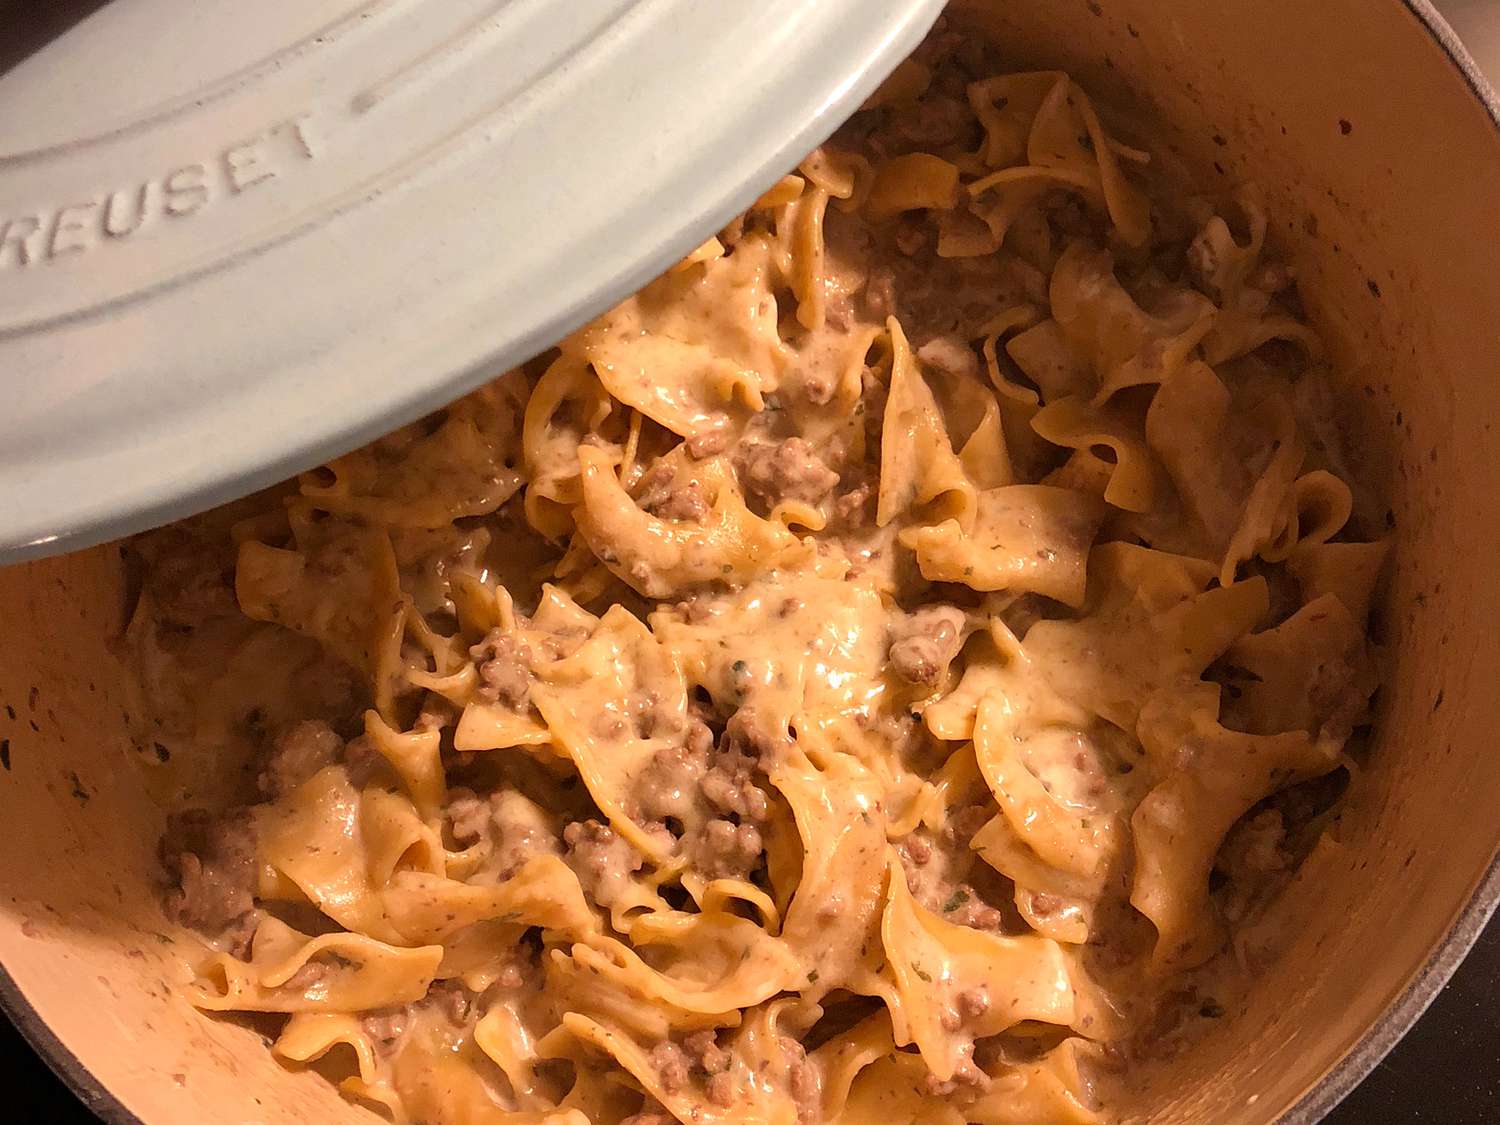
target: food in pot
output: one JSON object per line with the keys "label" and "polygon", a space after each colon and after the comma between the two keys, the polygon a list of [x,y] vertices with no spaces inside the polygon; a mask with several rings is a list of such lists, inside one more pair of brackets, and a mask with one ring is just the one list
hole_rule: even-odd
{"label": "food in pot", "polygon": [[1210,197],[1161,170],[1149,137],[1125,132],[1064,73],[1002,73],[984,44],[943,24],[852,121],[733,223],[664,275],[545,354],[439,413],[262,496],[138,540],[146,577],[129,638],[163,748],[165,910],[210,943],[190,995],[203,1010],[284,1015],[273,1050],[291,1062],[323,1061],[349,1095],[411,1122],[1089,1122],[1109,1119],[1110,1087],[1140,1054],[1170,1050],[1231,1009],[1248,974],[1241,934],[1316,841],[1379,677],[1366,623],[1387,545],[1361,524],[1320,338],[1303,316],[1292,272],[1267,242],[1267,212],[1253,186]]}

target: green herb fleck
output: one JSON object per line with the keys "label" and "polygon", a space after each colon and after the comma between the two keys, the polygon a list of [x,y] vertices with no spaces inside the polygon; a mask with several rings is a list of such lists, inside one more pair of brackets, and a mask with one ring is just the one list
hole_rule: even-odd
{"label": "green herb fleck", "polygon": [[729,671],[729,678],[731,690],[742,698],[750,687],[750,668],[745,660],[735,660],[731,665]]}
{"label": "green herb fleck", "polygon": [[815,969],[808,973],[807,980],[809,984],[813,984],[817,982],[819,978],[819,971]]}
{"label": "green herb fleck", "polygon": [[962,906],[969,900],[969,892],[965,889],[959,888],[953,894],[943,907],[943,913],[950,913]]}
{"label": "green herb fleck", "polygon": [[1225,1016],[1225,1009],[1217,1001],[1209,1000],[1203,1004],[1200,1010],[1200,1014],[1203,1018],[1212,1019],[1217,1019]]}
{"label": "green herb fleck", "polygon": [[925,983],[931,983],[933,978],[916,963],[912,961],[911,967],[916,976]]}

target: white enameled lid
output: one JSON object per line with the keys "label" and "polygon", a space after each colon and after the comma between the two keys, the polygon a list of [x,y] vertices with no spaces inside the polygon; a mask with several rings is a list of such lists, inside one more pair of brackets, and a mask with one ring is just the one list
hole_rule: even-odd
{"label": "white enameled lid", "polygon": [[77,548],[206,508],[300,471],[444,404],[553,342],[687,252],[827,136],[919,41],[943,6],[938,0],[113,0],[0,78],[0,564]]}

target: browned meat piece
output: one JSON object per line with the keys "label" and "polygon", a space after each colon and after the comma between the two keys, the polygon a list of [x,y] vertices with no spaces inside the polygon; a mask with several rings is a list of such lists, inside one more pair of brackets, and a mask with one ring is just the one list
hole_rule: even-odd
{"label": "browned meat piece", "polygon": [[497,628],[491,631],[483,641],[471,648],[470,655],[478,666],[479,685],[475,692],[480,698],[490,702],[501,702],[513,708],[520,708],[528,698],[531,677],[529,655],[513,636]]}
{"label": "browned meat piece", "polygon": [[790,1093],[796,1106],[799,1121],[808,1122],[819,1120],[822,1101],[821,1078],[817,1067],[807,1060],[805,1050],[801,1043],[787,1036],[781,1036],[781,1046],[788,1059],[787,1075]]}
{"label": "browned meat piece", "polygon": [[730,436],[727,421],[689,437],[684,443],[690,455],[696,459],[703,459],[722,452],[727,448],[730,442]]}
{"label": "browned meat piece", "polygon": [[714,746],[714,736],[712,730],[702,718],[694,714],[690,714],[685,735],[685,747],[689,752],[695,754],[706,753]]}
{"label": "browned meat piece", "polygon": [[328,963],[315,959],[310,959],[297,969],[281,986],[288,991],[305,993],[326,978],[330,967]]}
{"label": "browned meat piece", "polygon": [[484,798],[465,788],[457,787],[448,791],[444,815],[455,843],[464,849],[484,844],[489,850],[489,859],[482,864],[486,877],[502,880],[510,878],[532,857],[539,854],[559,855],[561,851],[554,824],[547,813],[529,799],[512,789],[502,789]]}
{"label": "browned meat piece", "polygon": [[449,790],[444,815],[449,824],[453,838],[460,845],[465,847],[473,845],[486,837],[491,825],[491,808],[487,799],[480,797],[469,789],[460,787]]}
{"label": "browned meat piece", "polygon": [[578,876],[584,891],[592,901],[607,909],[621,899],[629,888],[631,875],[643,866],[643,857],[610,827],[597,821],[590,821],[570,823],[564,831],[564,840],[567,846],[566,860]]}
{"label": "browned meat piece", "polygon": [[694,814],[715,813],[750,822],[762,822],[769,814],[770,798],[757,780],[757,771],[766,749],[747,712],[741,710],[730,722],[720,746],[716,749],[713,731],[698,714],[690,714],[681,742],[659,750],[636,781],[634,811],[638,820],[687,822]]}
{"label": "browned meat piece", "polygon": [[[736,755],[764,768],[777,760],[779,754],[778,737],[774,732],[768,731],[761,715],[753,708],[745,707],[736,711],[726,724],[723,739],[723,753]],[[779,738],[783,743],[786,738],[784,732]]]}
{"label": "browned meat piece", "polygon": [[711,766],[699,782],[700,791],[710,804],[721,813],[733,814],[744,820],[755,822],[763,821],[769,813],[769,800],[767,794],[755,781],[755,771],[759,758],[743,751],[737,740],[726,738],[724,750],[714,756]]}
{"label": "browned meat piece", "polygon": [[468,1019],[472,1006],[472,994],[462,983],[452,980],[444,980],[433,983],[422,1003],[437,1010],[450,1021],[456,1024],[462,1024]]}
{"label": "browned meat piece", "polygon": [[924,866],[931,860],[933,852],[930,842],[920,836],[912,836],[903,841],[897,848],[903,861],[915,866]]}
{"label": "browned meat piece", "polygon": [[971,109],[961,91],[957,96],[934,89],[916,101],[890,109],[888,121],[880,136],[892,153],[916,150],[929,151],[957,146],[968,149],[977,148],[980,131]]}
{"label": "browned meat piece", "polygon": [[381,1010],[365,1014],[361,1020],[361,1028],[376,1048],[383,1053],[389,1053],[395,1050],[406,1031],[409,1024],[410,1015],[409,1008],[402,1007]]}
{"label": "browned meat piece", "polygon": [[731,1058],[729,1053],[718,1046],[716,1032],[710,1028],[690,1033],[683,1041],[683,1048],[693,1064],[695,1070],[708,1075],[720,1074],[728,1068]]}
{"label": "browned meat piece", "polygon": [[736,824],[728,820],[711,820],[705,827],[700,836],[695,856],[695,865],[708,879],[725,878],[744,878],[757,866],[764,849],[764,843],[759,829],[750,824]]}
{"label": "browned meat piece", "polygon": [[657,1072],[663,1091],[668,1094],[676,1094],[686,1087],[690,1080],[690,1061],[681,1047],[671,1040],[664,1040],[651,1049],[648,1060]]}
{"label": "browned meat piece", "polygon": [[[668,1094],[678,1094],[698,1079],[704,1083],[709,1100],[719,1106],[729,1106],[734,1102],[734,1086],[727,1072],[731,1061],[730,1054],[718,1046],[715,1030],[704,1029],[690,1034],[679,1043],[669,1039],[657,1043],[647,1057],[659,1076],[664,1091]],[[653,1117],[643,1116],[643,1121],[654,1121]]]}
{"label": "browned meat piece", "polygon": [[649,820],[664,820],[670,817],[683,821],[696,806],[698,785],[706,775],[708,768],[708,750],[702,746],[703,738],[694,736],[688,745],[667,747],[657,752],[637,779],[635,796],[640,815]]}
{"label": "browned meat piece", "polygon": [[981,986],[960,991],[955,998],[955,1005],[962,1018],[966,1021],[978,1020],[988,1012],[990,1005],[990,999],[987,990]]}
{"label": "browned meat piece", "polygon": [[739,243],[744,236],[746,225],[746,216],[741,213],[719,232],[718,238],[726,249],[731,250]]}
{"label": "browned meat piece", "polygon": [[693,1065],[693,1073],[704,1076],[707,1096],[710,1103],[723,1107],[731,1106],[735,1099],[735,1084],[733,1075],[729,1073],[731,1058],[729,1053],[718,1046],[715,1030],[705,1029],[691,1034],[684,1039],[683,1048]]}
{"label": "browned meat piece", "polygon": [[1308,696],[1316,714],[1323,720],[1320,734],[1341,742],[1349,737],[1354,727],[1368,710],[1372,679],[1358,664],[1360,660],[1338,657],[1319,665],[1314,675]]}
{"label": "browned meat piece", "polygon": [[722,1107],[728,1107],[734,1105],[734,1076],[727,1072],[710,1075],[707,1081],[706,1086],[708,1100],[713,1104]]}
{"label": "browned meat piece", "polygon": [[935,838],[922,830],[899,841],[896,846],[908,887],[917,902],[952,923],[987,930],[999,929],[1005,920],[1002,912],[989,904],[970,881],[976,861],[971,844],[972,837],[995,812],[994,807],[980,804],[966,807],[955,812]]}
{"label": "browned meat piece", "polygon": [[703,486],[699,481],[691,479],[682,480],[676,465],[668,461],[660,461],[648,471],[642,482],[642,488],[636,502],[646,511],[662,519],[698,522],[707,515],[710,505]]}
{"label": "browned meat piece", "polygon": [[326,721],[306,720],[291,726],[277,738],[256,781],[260,792],[271,799],[292,791],[323,768],[336,762],[344,749],[344,742]]}
{"label": "browned meat piece", "polygon": [[161,844],[162,861],[175,885],[167,893],[164,906],[169,917],[208,936],[216,936],[232,927],[254,908],[255,842],[250,818],[242,812],[216,819],[205,810],[193,809],[171,817]]}
{"label": "browned meat piece", "polygon": [[813,406],[825,406],[831,402],[839,384],[840,371],[825,365],[821,367],[804,367],[799,373],[801,377],[800,383],[803,395]]}
{"label": "browned meat piece", "polygon": [[989,820],[993,814],[992,809],[983,805],[975,804],[958,810],[951,815],[943,830],[942,837],[947,846],[954,849],[969,849],[973,837]]}
{"label": "browned meat piece", "polygon": [[362,788],[378,773],[384,768],[386,760],[368,735],[360,735],[348,741],[344,749],[344,761],[352,784],[357,788]]}
{"label": "browned meat piece", "polygon": [[761,444],[750,447],[745,456],[745,479],[748,490],[773,505],[782,500],[797,500],[816,505],[829,494],[838,483],[838,474],[828,467],[809,442],[799,437],[792,437],[775,444]]}
{"label": "browned meat piece", "polygon": [[999,929],[1004,919],[1000,911],[984,902],[969,884],[958,884],[944,906],[949,907],[942,912],[942,917],[955,924],[983,930]]}
{"label": "browned meat piece", "polygon": [[233,585],[234,547],[227,537],[210,537],[206,532],[187,525],[175,525],[143,537],[138,543],[149,564],[145,581],[145,589],[160,620],[172,628],[193,629],[212,619],[235,615],[239,612]]}
{"label": "browned meat piece", "polygon": [[839,497],[834,506],[836,519],[853,531],[870,524],[874,514],[871,501],[875,499],[876,491],[869,481],[863,481]]}
{"label": "browned meat piece", "polygon": [[895,314],[915,349],[940,336],[970,341],[980,338],[981,328],[997,314],[1019,303],[1046,304],[1048,277],[1008,250],[969,259],[938,257],[934,243],[908,241],[906,254],[896,243],[897,232],[894,227],[884,232],[885,246],[876,252],[881,264],[871,269],[862,298],[866,315],[878,321]]}
{"label": "browned meat piece", "polygon": [[925,606],[893,626],[889,657],[893,670],[903,679],[910,683],[930,688],[936,686],[949,665],[962,647],[965,614],[952,605]]}
{"label": "browned meat piece", "polygon": [[965,1087],[983,1089],[988,1087],[990,1080],[986,1075],[971,1063],[966,1062],[960,1064],[951,1080],[938,1080],[931,1072],[926,1075],[923,1082],[923,1089],[929,1096],[945,1098],[951,1096]]}
{"label": "browned meat piece", "polygon": [[1230,880],[1250,888],[1286,871],[1292,861],[1286,850],[1286,826],[1280,810],[1272,808],[1244,818],[1231,829],[1220,852],[1217,865]]}

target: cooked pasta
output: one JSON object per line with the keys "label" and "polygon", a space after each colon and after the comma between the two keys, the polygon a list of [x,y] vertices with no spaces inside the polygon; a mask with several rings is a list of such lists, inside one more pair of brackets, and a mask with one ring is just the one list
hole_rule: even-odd
{"label": "cooked pasta", "polygon": [[156,723],[152,769],[176,809],[163,842],[167,912],[208,941],[189,998],[205,1011],[280,1013],[277,1055],[313,1066],[398,1123],[1085,1123],[1109,1120],[1111,1076],[1224,1012],[1212,969],[1315,839],[1378,681],[1367,621],[1387,546],[1360,535],[1327,418],[1327,362],[1250,187],[1214,204],[1174,183],[1061,72],[997,74],[987,48],[942,25],[862,112],[737,220],[660,278],[547,353],[449,408],[267,494],[137,541],[145,579],[129,638]]}

